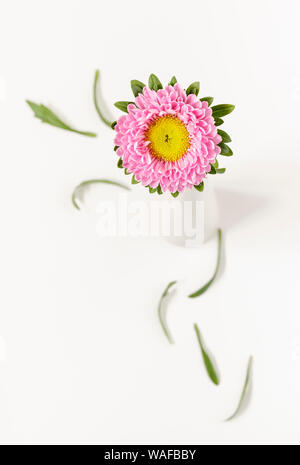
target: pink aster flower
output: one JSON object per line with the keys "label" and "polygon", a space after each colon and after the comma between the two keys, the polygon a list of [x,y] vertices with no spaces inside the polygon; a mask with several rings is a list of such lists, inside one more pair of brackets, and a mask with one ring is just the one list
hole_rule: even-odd
{"label": "pink aster flower", "polygon": [[138,81],[132,81],[132,88],[136,97],[134,103],[126,102],[117,102],[116,106],[129,113],[120,117],[115,127],[116,133],[115,141],[117,154],[120,158],[118,166],[125,168],[126,174],[133,174],[133,183],[140,182],[152,192],[156,190],[160,193],[169,191],[175,196],[187,189],[195,187],[202,191],[204,179],[208,173],[225,172],[218,168],[217,156],[221,153],[231,155],[231,151],[222,140],[225,133],[228,143],[229,136],[223,131],[218,131],[216,126],[223,123],[220,117],[231,112],[234,107],[230,105],[221,105],[210,108],[211,98],[199,100],[197,96],[199,89],[199,83],[194,83],[185,91],[177,82],[164,88],[155,76],[151,74],[148,87]]}

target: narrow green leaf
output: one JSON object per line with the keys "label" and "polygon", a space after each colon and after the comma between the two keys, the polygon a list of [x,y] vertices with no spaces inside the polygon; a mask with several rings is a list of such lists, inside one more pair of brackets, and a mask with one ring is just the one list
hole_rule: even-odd
{"label": "narrow green leaf", "polygon": [[198,186],[194,186],[194,188],[200,192],[203,192],[204,188],[204,182],[201,182]]}
{"label": "narrow green leaf", "polygon": [[118,168],[123,168],[123,163],[122,158],[119,158],[118,163],[117,164]]}
{"label": "narrow green leaf", "polygon": [[233,152],[230,147],[226,144],[222,142],[218,144],[221,149],[220,155],[226,156],[228,157],[233,155]]}
{"label": "narrow green leaf", "polygon": [[214,118],[215,122],[215,126],[217,127],[223,124],[224,122],[224,120],[220,118]]}
{"label": "narrow green leaf", "polygon": [[214,166],[212,165],[211,164],[211,169],[208,173],[208,174],[213,175],[217,174],[216,173],[216,170]]}
{"label": "narrow green leaf", "polygon": [[114,146],[114,151],[117,151],[119,147],[120,146]]}
{"label": "narrow green leaf", "polygon": [[141,93],[143,92],[143,88],[145,87],[145,84],[138,80],[131,80],[131,88],[134,95],[136,97]]}
{"label": "narrow green leaf", "polygon": [[219,129],[217,130],[218,134],[222,137],[222,142],[226,143],[230,143],[232,141],[230,135],[229,137],[228,133],[223,130]]}
{"label": "narrow green leaf", "polygon": [[127,108],[129,104],[134,104],[134,102],[126,101],[119,101],[114,104],[114,105],[120,110],[124,112],[128,113],[128,112]]}
{"label": "narrow green leaf", "polygon": [[97,134],[89,132],[76,130],[65,123],[54,114],[50,109],[45,106],[41,104],[40,105],[26,99],[26,102],[30,107],[34,113],[34,115],[44,123],[69,131],[90,137],[97,137]]}
{"label": "narrow green leaf", "polygon": [[168,330],[163,314],[162,304],[164,299],[167,295],[171,287],[173,287],[177,282],[178,281],[174,281],[170,282],[164,291],[160,299],[158,307],[158,314],[160,323],[163,330],[170,344],[173,344],[174,342]]}
{"label": "narrow green leaf", "polygon": [[149,78],[148,85],[151,90],[157,91],[163,88],[163,87],[158,77],[153,74],[151,74]]}
{"label": "narrow green leaf", "polygon": [[219,118],[227,115],[231,113],[235,108],[235,106],[234,105],[226,104],[222,104],[220,105],[216,105],[212,107],[212,114],[214,118]]}
{"label": "narrow green leaf", "polygon": [[121,183],[105,179],[92,179],[83,182],[76,186],[76,187],[73,192],[72,197],[72,202],[75,208],[79,210],[80,210],[80,208],[76,201],[76,197],[78,193],[79,190],[91,184],[94,184],[99,183],[113,185],[121,188],[127,190],[131,190],[130,188],[125,185]]}
{"label": "narrow green leaf", "polygon": [[112,122],[107,119],[104,116],[101,110],[100,109],[97,99],[97,86],[99,78],[99,70],[96,70],[94,79],[93,92],[93,98],[95,107],[98,114],[103,123],[110,127],[111,127]]}
{"label": "narrow green leaf", "polygon": [[216,159],[215,163],[211,165],[215,168],[216,170],[219,166],[219,163],[217,159]]}
{"label": "narrow green leaf", "polygon": [[175,76],[173,76],[170,81],[168,85],[170,86],[174,86],[177,82],[177,80]]}
{"label": "narrow green leaf", "polygon": [[197,82],[193,82],[188,88],[186,91],[186,93],[187,95],[194,94],[197,96],[199,93],[200,87],[200,83],[198,80]]}
{"label": "narrow green leaf", "polygon": [[205,101],[208,103],[208,107],[209,105],[210,107],[213,102],[214,98],[212,97],[204,97],[199,100],[202,101],[202,102]]}
{"label": "narrow green leaf", "polygon": [[133,184],[137,184],[140,182],[136,180],[134,174],[132,177],[131,183]]}
{"label": "narrow green leaf", "polygon": [[222,233],[221,229],[218,229],[218,250],[217,261],[215,271],[211,279],[201,288],[197,291],[193,293],[188,296],[190,298],[195,298],[205,293],[208,289],[213,283],[218,273],[220,265],[221,258],[222,244]]}
{"label": "narrow green leaf", "polygon": [[246,395],[250,379],[251,375],[251,372],[253,359],[252,355],[249,359],[248,364],[246,376],[243,388],[239,402],[237,407],[233,414],[228,418],[224,421],[229,421],[236,417],[236,416],[239,412],[242,406],[244,399]]}
{"label": "narrow green leaf", "polygon": [[128,172],[128,171],[125,167],[124,171],[125,175],[129,175],[132,173]]}
{"label": "narrow green leaf", "polygon": [[175,193],[171,193],[171,195],[175,198],[177,198],[179,194],[179,193],[177,190]]}
{"label": "narrow green leaf", "polygon": [[111,125],[111,127],[114,131],[116,124],[117,126],[117,121],[114,121]]}
{"label": "narrow green leaf", "polygon": [[202,340],[200,332],[198,327],[197,324],[194,324],[194,327],[200,347],[204,363],[209,377],[214,384],[219,385],[219,379],[215,369],[212,362],[210,358],[205,350]]}
{"label": "narrow green leaf", "polygon": [[218,168],[220,169],[216,169],[216,173],[219,174],[224,174],[226,172],[226,168]]}

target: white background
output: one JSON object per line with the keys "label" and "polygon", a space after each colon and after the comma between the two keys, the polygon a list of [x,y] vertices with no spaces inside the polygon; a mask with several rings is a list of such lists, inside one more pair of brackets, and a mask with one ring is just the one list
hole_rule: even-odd
{"label": "white background", "polygon": [[[300,6],[297,0],[124,1],[2,0],[0,14],[0,87],[1,219],[0,368],[0,443],[24,444],[299,444],[300,403],[299,222],[299,108],[300,104],[299,23]],[[153,71],[165,84],[174,73],[183,86],[200,79],[202,95],[214,95],[217,103],[235,103],[236,109],[223,127],[232,134],[235,157],[224,161],[228,173],[208,182],[217,182],[222,213],[220,223],[225,233],[226,267],[215,285],[203,297],[191,301],[184,296],[205,282],[215,268],[216,238],[195,251],[172,246],[162,240],[102,239],[97,236],[91,206],[94,197],[100,198],[104,188],[91,189],[85,197],[85,207],[78,213],[71,204],[70,195],[75,185],[91,177],[106,177],[128,182],[116,165],[112,131],[100,123],[90,96],[95,68],[101,68],[101,87],[108,117],[114,119],[121,115],[112,102],[131,99],[130,79],[146,80]],[[75,127],[99,133],[95,140],[40,124],[25,103],[26,98],[49,105]],[[173,279],[179,280],[179,288],[168,308],[168,322],[177,344],[169,346],[157,321],[157,303],[165,285]],[[193,329],[193,322],[198,323],[206,343],[216,359],[222,384],[215,388],[206,375]],[[246,411],[231,423],[222,422],[238,404],[249,354],[254,356],[252,397]]]}

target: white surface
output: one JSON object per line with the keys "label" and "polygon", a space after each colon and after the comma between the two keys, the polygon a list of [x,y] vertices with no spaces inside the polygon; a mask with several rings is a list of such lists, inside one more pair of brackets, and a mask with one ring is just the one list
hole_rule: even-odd
{"label": "white surface", "polygon": [[[300,69],[298,56],[300,7],[298,1],[239,0],[155,1],[7,1],[1,1],[0,22],[1,58],[0,66],[1,238],[0,349],[0,443],[203,444],[299,444],[300,403],[299,223],[299,142]],[[237,108],[224,127],[232,134],[235,157],[224,161],[229,170],[219,181],[226,254],[225,271],[212,289],[202,297],[191,302],[184,296],[207,280],[215,264],[216,240],[195,251],[175,247],[163,241],[99,240],[92,217],[74,210],[69,199],[74,185],[87,178],[101,176],[125,180],[116,166],[111,131],[99,122],[90,97],[94,69],[102,69],[101,87],[111,118],[120,115],[111,103],[131,97],[129,79],[146,80],[150,72],[157,73],[165,83],[174,73],[183,84],[201,80],[201,95],[213,95],[219,103],[235,103]],[[40,124],[23,101],[27,98],[50,105],[79,129],[98,131],[98,139],[90,139]],[[164,286],[175,278],[181,286],[169,305],[168,321],[177,345],[169,346],[159,326],[156,307]],[[222,422],[234,409],[239,398],[249,354],[255,355],[252,401],[242,416],[228,424]],[[207,345],[215,356],[223,381],[216,389],[206,376],[192,325],[197,321]]]}

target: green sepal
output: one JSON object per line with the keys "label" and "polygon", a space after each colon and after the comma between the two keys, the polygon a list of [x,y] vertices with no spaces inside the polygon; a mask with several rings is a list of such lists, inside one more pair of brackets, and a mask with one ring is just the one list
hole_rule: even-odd
{"label": "green sepal", "polygon": [[127,108],[129,104],[134,104],[134,102],[128,101],[119,101],[114,104],[115,108],[116,107],[120,110],[124,112],[128,113],[128,112]]}
{"label": "green sepal", "polygon": [[202,192],[203,192],[204,188],[204,182],[201,182],[198,186],[194,185],[194,187],[197,191]]}
{"label": "green sepal", "polygon": [[174,86],[177,82],[177,80],[175,76],[173,76],[170,81],[168,85],[170,86]]}
{"label": "green sepal", "polygon": [[230,104],[219,104],[221,105],[216,105],[212,107],[212,116],[215,118],[219,118],[227,115],[231,113],[235,108],[235,106]]}
{"label": "green sepal", "polygon": [[145,87],[145,84],[138,80],[131,80],[131,88],[134,95],[136,97],[141,93],[143,92],[143,88]]}
{"label": "green sepal", "polygon": [[216,173],[218,174],[222,174],[225,173],[226,169],[227,168],[218,168],[220,169],[216,169]]}
{"label": "green sepal", "polygon": [[111,125],[111,127],[114,131],[116,124],[117,126],[117,121],[114,121]]}
{"label": "green sepal", "polygon": [[160,81],[156,75],[152,74],[149,77],[148,85],[151,90],[157,91],[161,89],[163,89],[163,87]]}
{"label": "green sepal", "polygon": [[132,177],[131,184],[137,184],[140,182],[136,180],[134,174]]}
{"label": "green sepal", "polygon": [[197,96],[199,93],[200,87],[200,83],[201,82],[197,81],[195,82],[194,82],[187,88],[186,93],[188,95],[193,94]]}
{"label": "green sepal", "polygon": [[124,169],[125,175],[129,175],[132,174],[128,172],[126,168]]}
{"label": "green sepal", "polygon": [[202,102],[205,101],[208,103],[208,107],[209,105],[210,107],[213,102],[214,98],[212,97],[204,97],[199,100],[202,101]]}
{"label": "green sepal", "polygon": [[220,118],[214,118],[215,122],[215,125],[216,127],[222,125],[224,122],[224,120]]}
{"label": "green sepal", "polygon": [[114,151],[116,152],[119,147],[120,146],[114,146]]}
{"label": "green sepal", "polygon": [[157,190],[157,188],[151,188],[149,185],[149,193],[152,194],[156,192]]}
{"label": "green sepal", "polygon": [[216,159],[215,163],[211,165],[215,168],[216,170],[219,166],[219,163],[217,159]]}
{"label": "green sepal", "polygon": [[212,165],[211,164],[211,169],[208,173],[208,174],[215,175],[216,174],[216,170],[214,166]]}
{"label": "green sepal", "polygon": [[160,195],[164,194],[163,193],[160,185],[158,185],[157,189],[157,193]]}
{"label": "green sepal", "polygon": [[119,158],[118,163],[117,164],[118,168],[123,168],[123,163],[122,158]]}
{"label": "green sepal", "polygon": [[218,133],[222,138],[222,142],[226,143],[230,143],[232,141],[231,138],[228,134],[228,133],[223,130],[219,129],[218,128]]}
{"label": "green sepal", "polygon": [[218,144],[221,149],[220,155],[227,156],[232,156],[233,154],[233,152],[230,147],[226,144],[222,142]]}
{"label": "green sepal", "polygon": [[175,193],[171,193],[171,195],[175,198],[177,198],[179,194],[179,193],[177,190]]}

